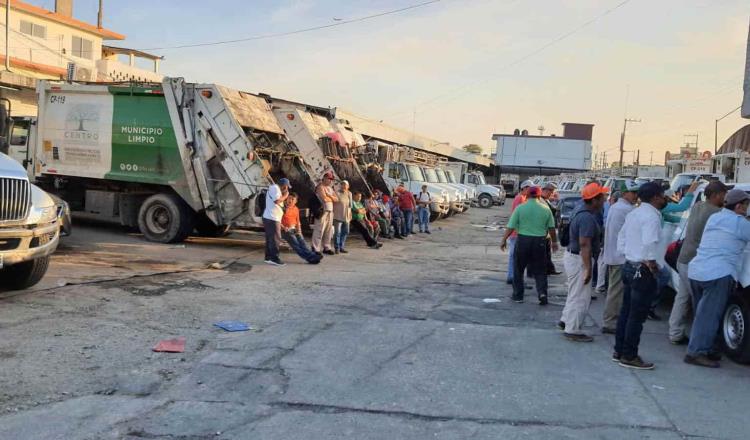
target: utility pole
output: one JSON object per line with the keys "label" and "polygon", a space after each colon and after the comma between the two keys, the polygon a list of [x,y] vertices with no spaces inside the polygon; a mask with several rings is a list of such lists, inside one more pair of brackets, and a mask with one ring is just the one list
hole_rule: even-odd
{"label": "utility pole", "polygon": [[638,172],[640,164],[640,149],[637,150],[635,165],[635,177],[638,177]]}
{"label": "utility pole", "polygon": [[650,154],[650,166],[654,165],[653,164],[653,153],[655,152],[651,151]]}
{"label": "utility pole", "polygon": [[10,55],[10,8],[11,10],[10,0],[6,0],[5,5],[6,10],[5,23],[5,71],[11,72]]}
{"label": "utility pole", "polygon": [[718,154],[718,122],[729,116],[741,108],[741,104],[740,106],[734,109],[723,116],[715,120],[715,139],[714,154]]}
{"label": "utility pole", "polygon": [[627,126],[628,122],[638,123],[642,121],[639,119],[633,119],[625,118],[623,130],[621,134],[620,144],[619,151],[619,158],[620,174],[622,175],[623,171],[624,151],[624,145]]}
{"label": "utility pole", "polygon": [[103,29],[103,0],[99,0],[99,7],[97,17],[97,25],[99,29]]}

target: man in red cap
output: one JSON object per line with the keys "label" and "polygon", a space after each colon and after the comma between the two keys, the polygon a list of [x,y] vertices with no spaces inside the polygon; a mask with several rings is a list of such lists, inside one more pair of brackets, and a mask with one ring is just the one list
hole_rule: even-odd
{"label": "man in red cap", "polygon": [[317,187],[315,192],[321,203],[323,210],[321,217],[316,219],[313,231],[312,243],[312,247],[315,252],[319,254],[324,253],[330,255],[334,255],[334,251],[330,248],[333,234],[333,215],[334,203],[339,200],[333,187],[334,176],[333,172],[329,171],[324,174],[322,181]]}
{"label": "man in red cap", "polygon": [[514,210],[509,220],[501,245],[503,252],[507,247],[507,240],[513,233],[517,231],[513,264],[513,301],[519,303],[523,302],[524,288],[524,273],[528,267],[530,275],[534,277],[540,306],[548,304],[547,290],[546,241],[549,233],[552,250],[556,252],[558,247],[554,219],[548,206],[540,200],[541,192],[540,188],[533,186],[528,190],[528,200]]}
{"label": "man in red cap", "polygon": [[582,342],[590,342],[594,339],[583,332],[583,325],[590,303],[593,292],[591,281],[592,277],[593,252],[600,247],[601,227],[596,216],[602,211],[608,189],[595,182],[585,185],[581,192],[584,203],[572,214],[569,229],[570,241],[563,261],[568,283],[568,293],[565,306],[558,326],[564,331],[564,336],[571,341]]}

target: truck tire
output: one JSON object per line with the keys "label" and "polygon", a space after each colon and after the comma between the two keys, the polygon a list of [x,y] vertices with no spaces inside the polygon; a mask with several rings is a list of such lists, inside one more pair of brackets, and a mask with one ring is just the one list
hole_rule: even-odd
{"label": "truck tire", "polygon": [[43,278],[47,271],[49,264],[50,257],[47,256],[17,264],[0,269],[0,285],[11,290],[19,290],[28,288],[37,284]]}
{"label": "truck tire", "polygon": [[184,241],[194,229],[195,221],[195,214],[188,205],[175,195],[160,193],[151,196],[145,200],[139,211],[138,220],[139,229],[147,240],[162,243],[174,243]]}
{"label": "truck tire", "polygon": [[206,237],[215,238],[229,235],[230,225],[215,225],[206,215],[202,214],[197,216],[195,223],[195,229],[200,237]]}
{"label": "truck tire", "polygon": [[731,296],[721,322],[720,332],[723,349],[729,358],[737,362],[744,363],[750,363],[750,301],[740,295],[735,294]]}
{"label": "truck tire", "polygon": [[493,201],[491,196],[487,194],[483,194],[479,196],[478,202],[480,207],[483,208],[488,209],[486,208],[491,208],[493,204]]}
{"label": "truck tire", "polygon": [[432,211],[430,212],[430,216],[429,218],[430,222],[434,222],[438,220],[442,217],[440,213],[437,213]]}

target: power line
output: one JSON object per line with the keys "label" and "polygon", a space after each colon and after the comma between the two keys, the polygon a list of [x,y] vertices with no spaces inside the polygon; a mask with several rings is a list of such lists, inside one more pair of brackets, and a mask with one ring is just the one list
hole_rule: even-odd
{"label": "power line", "polygon": [[[629,3],[632,0],[624,0],[616,5],[604,11],[593,18],[585,22],[571,30],[556,37],[528,54],[509,63],[499,69],[500,72],[505,71],[535,56],[558,43],[567,39]],[[496,78],[492,77],[481,80],[478,80],[456,88],[451,91],[421,102],[416,105],[418,107],[435,102],[443,98],[452,96],[459,92],[490,81]],[[409,112],[405,111],[393,114],[388,117],[389,119],[402,114],[410,113],[414,110],[410,110]]]}
{"label": "power line", "polygon": [[338,21],[330,24],[277,33],[259,35],[236,39],[201,43],[188,44],[171,46],[144,48],[139,50],[145,51],[175,49],[181,49],[221,45],[268,39],[287,36],[316,31],[369,20],[385,16],[392,15],[437,3],[443,0],[430,0],[400,8],[369,15],[352,19]]}

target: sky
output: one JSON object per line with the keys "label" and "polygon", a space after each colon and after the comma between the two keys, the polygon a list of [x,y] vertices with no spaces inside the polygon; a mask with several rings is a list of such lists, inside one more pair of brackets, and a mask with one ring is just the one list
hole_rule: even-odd
{"label": "sky", "polygon": [[[511,133],[516,127],[537,135],[537,126],[545,126],[545,134],[562,134],[561,122],[595,123],[593,144],[596,153],[606,152],[608,161],[616,160],[624,117],[642,120],[627,127],[625,163],[630,162],[639,148],[641,163],[663,163],[665,153],[695,140],[685,134],[698,134],[699,150],[714,150],[714,121],[740,105],[750,13],[750,0],[630,0],[618,7],[624,0],[444,0],[397,14],[313,32],[241,43],[183,49],[154,49],[178,45],[226,40],[324,25],[421,3],[426,0],[212,0],[104,1],[104,26],[128,36],[126,40],[112,44],[141,49],[165,56],[161,73],[194,81],[219,83],[234,88],[322,106],[339,107],[458,146],[470,143],[480,144],[488,153],[493,146],[492,133]],[[95,24],[98,0],[75,0],[74,14],[78,18]],[[719,123],[719,144],[747,122],[736,112]],[[30,0],[34,4],[52,9],[55,0]]]}

